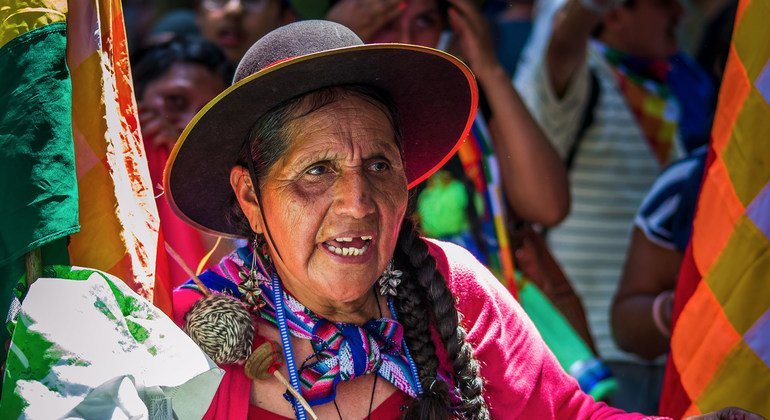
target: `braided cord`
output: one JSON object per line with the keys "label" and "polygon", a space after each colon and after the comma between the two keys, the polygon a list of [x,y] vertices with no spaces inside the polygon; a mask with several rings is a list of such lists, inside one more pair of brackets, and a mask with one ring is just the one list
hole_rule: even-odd
{"label": "braided cord", "polygon": [[[272,289],[276,310],[276,318],[283,347],[284,356],[286,363],[292,387],[299,393],[301,392],[296,366],[286,320],[283,297],[283,291],[281,283],[276,274],[272,271],[271,275],[272,281]],[[295,398],[290,396],[288,398],[294,409],[298,420],[307,420],[306,412],[304,408]]]}

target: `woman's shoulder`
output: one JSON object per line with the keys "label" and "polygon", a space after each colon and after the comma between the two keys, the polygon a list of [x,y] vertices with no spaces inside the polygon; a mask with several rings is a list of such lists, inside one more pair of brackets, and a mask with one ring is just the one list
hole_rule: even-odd
{"label": "woman's shoulder", "polygon": [[508,312],[516,310],[517,304],[513,296],[487,268],[467,250],[455,244],[427,238],[423,238],[429,247],[429,251],[436,261],[438,270],[445,279],[450,290],[456,299],[458,308],[466,320],[476,318],[481,312],[493,309],[497,312]]}

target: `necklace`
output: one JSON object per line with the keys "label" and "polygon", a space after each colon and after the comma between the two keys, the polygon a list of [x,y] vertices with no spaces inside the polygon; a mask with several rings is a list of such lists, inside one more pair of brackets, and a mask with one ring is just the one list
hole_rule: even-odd
{"label": "necklace", "polygon": [[[370,398],[370,402],[368,410],[367,420],[370,420],[373,406],[373,403],[378,376],[375,372],[372,390]],[[372,289],[379,313],[379,317],[382,318],[383,314],[379,299],[375,290],[376,289]],[[341,412],[335,398],[333,401],[336,410],[340,420],[342,420]]]}

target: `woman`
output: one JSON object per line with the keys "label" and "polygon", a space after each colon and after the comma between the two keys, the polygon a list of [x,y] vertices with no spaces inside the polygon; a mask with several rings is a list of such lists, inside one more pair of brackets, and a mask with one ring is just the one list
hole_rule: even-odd
{"label": "woman", "polygon": [[[199,231],[182,222],[170,208],[167,201],[161,198],[163,192],[161,187],[163,171],[170,153],[178,137],[196,113],[228,86],[232,71],[222,51],[213,44],[198,37],[177,36],[164,41],[149,45],[132,55],[132,70],[135,83],[139,115],[150,174],[157,199],[158,210],[165,241],[180,254],[188,265],[196,267],[216,242],[217,238]],[[172,263],[169,267],[173,286],[180,285],[190,277],[177,265]],[[215,261],[233,250],[233,246],[222,247]]]}
{"label": "woman", "polygon": [[[192,120],[175,148],[164,176],[169,199],[182,217],[199,228],[228,235],[251,237],[255,245],[240,249],[200,277],[210,288],[244,298],[250,308],[260,335],[277,342],[285,362],[279,369],[321,418],[504,418],[577,418],[621,413],[580,393],[577,383],[563,372],[513,298],[484,267],[459,247],[418,237],[407,215],[408,189],[430,175],[455,151],[471,124],[476,106],[476,89],[471,72],[455,58],[430,48],[393,44],[365,45],[347,28],[330,22],[306,21],[279,28],[258,41],[245,56],[236,73],[236,82]],[[275,378],[250,380],[240,364],[223,365],[227,372],[206,418],[306,418],[307,412]],[[192,285],[175,291],[175,318],[181,325],[201,294]]]}
{"label": "woman", "polygon": [[281,25],[293,21],[293,16],[285,0],[197,0],[193,2],[197,17],[197,21],[202,35],[222,49],[231,63],[237,64],[251,45],[265,34]]}

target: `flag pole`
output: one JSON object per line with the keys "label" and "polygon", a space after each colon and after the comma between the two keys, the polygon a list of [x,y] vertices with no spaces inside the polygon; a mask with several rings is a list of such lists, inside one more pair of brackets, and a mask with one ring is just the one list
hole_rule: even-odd
{"label": "flag pole", "polygon": [[39,247],[32,250],[25,255],[26,271],[26,282],[28,287],[32,285],[36,280],[42,276],[42,266],[41,251]]}

